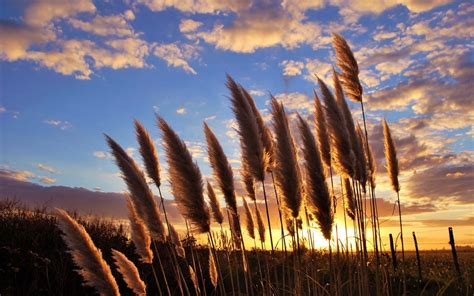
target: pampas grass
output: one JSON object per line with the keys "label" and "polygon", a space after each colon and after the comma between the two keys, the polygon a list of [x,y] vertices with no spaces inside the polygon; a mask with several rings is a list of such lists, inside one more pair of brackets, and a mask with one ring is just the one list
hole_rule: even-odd
{"label": "pampas grass", "polygon": [[253,178],[250,173],[248,168],[244,165],[241,170],[241,175],[243,184],[248,197],[253,201],[256,201],[255,188],[255,183]]}
{"label": "pampas grass", "polygon": [[331,238],[331,234],[334,218],[331,203],[331,198],[325,178],[324,169],[319,150],[314,137],[309,126],[305,120],[298,114],[298,126],[302,141],[302,149],[305,162],[304,166],[305,170],[305,193],[307,204],[310,205],[316,218],[316,220],[325,239],[329,240]]}
{"label": "pampas grass", "polygon": [[259,129],[256,119],[248,100],[245,97],[242,91],[242,87],[235,82],[230,76],[227,76],[227,86],[231,92],[231,97],[232,109],[238,124],[238,131],[240,138],[241,151],[242,155],[242,160],[248,168],[253,177],[258,181],[263,181],[265,176],[265,163],[263,146]]}
{"label": "pampas grass", "polygon": [[400,192],[400,187],[398,178],[399,172],[398,161],[397,157],[396,148],[392,138],[390,129],[385,119],[383,121],[384,145],[384,152],[385,154],[387,171],[392,187],[395,192]]}
{"label": "pampas grass", "polygon": [[215,221],[219,224],[221,224],[224,222],[224,218],[219,201],[210,183],[208,181],[207,183],[207,193],[208,195],[211,212]]}
{"label": "pampas grass", "polygon": [[170,224],[168,237],[169,235],[169,240],[174,244],[177,255],[183,258],[185,258],[185,251],[182,244],[178,233],[174,227]]}
{"label": "pampas grass", "polygon": [[209,251],[209,275],[211,283],[214,287],[217,287],[218,279],[218,274],[217,270],[216,265],[213,254],[212,253],[210,249]]}
{"label": "pampas grass", "polygon": [[141,218],[137,214],[131,199],[127,194],[126,199],[127,199],[128,215],[130,223],[131,237],[132,241],[134,244],[136,252],[140,257],[140,260],[144,263],[151,264],[153,260],[153,253],[150,247],[151,243],[151,239],[145,224]]}
{"label": "pampas grass", "polygon": [[157,240],[164,240],[164,229],[160,215],[160,211],[157,206],[153,195],[147,183],[144,175],[135,162],[123,149],[123,148],[110,137],[105,135],[108,144],[115,158],[115,162],[122,172],[122,177],[126,183],[135,208],[139,217],[146,223],[147,227],[150,232],[152,237]]}
{"label": "pampas grass", "polygon": [[237,213],[237,206],[233,180],[233,173],[232,169],[222,148],[217,138],[205,122],[204,124],[204,130],[207,144],[208,154],[208,158],[212,168],[214,176],[217,182],[226,202],[227,207],[235,214]]}
{"label": "pampas grass", "polygon": [[254,221],[252,215],[252,214],[248,205],[245,198],[243,196],[242,199],[246,216],[246,228],[249,236],[253,239],[255,239],[255,233],[254,228],[255,230]]}
{"label": "pampas grass", "polygon": [[331,168],[331,152],[328,133],[326,125],[327,125],[323,107],[319,98],[315,91],[314,93],[315,121],[315,125],[317,134],[317,138],[318,146],[322,159],[327,168]]}
{"label": "pampas grass", "polygon": [[295,145],[291,134],[286,113],[282,104],[281,104],[273,96],[271,100],[272,107],[273,123],[276,137],[275,156],[276,165],[275,170],[275,177],[276,183],[279,193],[283,198],[285,208],[290,212],[293,218],[297,218],[299,214],[302,199],[300,175],[297,158]]}
{"label": "pampas grass", "polygon": [[341,111],[333,95],[326,85],[321,79],[317,78],[325,105],[325,110],[326,120],[330,137],[331,149],[331,157],[332,163],[337,173],[343,177],[350,178],[354,176],[354,165],[355,157],[351,147],[351,143],[344,120],[344,116]]}
{"label": "pampas grass", "polygon": [[333,78],[335,97],[340,109],[341,113],[344,118],[344,122],[348,133],[352,151],[353,151],[355,159],[354,166],[354,178],[360,182],[364,187],[366,182],[366,165],[363,160],[364,158],[362,144],[359,140],[352,115],[348,105],[344,97],[342,87],[340,83],[339,76],[333,68]]}
{"label": "pampas grass", "polygon": [[254,114],[261,138],[262,144],[264,148],[264,156],[265,168],[267,172],[271,172],[274,164],[273,145],[274,147],[273,139],[272,135],[269,129],[265,124],[263,119],[256,105],[254,100],[245,88],[241,87],[242,91],[250,106]]}
{"label": "pampas grass", "polygon": [[255,214],[257,222],[257,227],[260,241],[263,243],[265,243],[266,237],[265,231],[266,233],[266,231],[262,216],[261,212],[257,206],[255,208]]}
{"label": "pampas grass", "polygon": [[343,192],[345,203],[345,210],[348,216],[353,220],[355,220],[355,213],[356,209],[353,191],[352,190],[350,179],[344,177],[342,182],[343,188]]}
{"label": "pampas grass", "polygon": [[139,144],[139,151],[143,161],[148,177],[153,180],[156,186],[159,187],[161,186],[160,173],[160,168],[158,155],[155,146],[151,137],[147,130],[143,126],[138,120],[134,121],[136,133],[136,137]]}
{"label": "pampas grass", "polygon": [[63,233],[63,238],[75,263],[79,268],[78,273],[85,279],[85,284],[94,288],[101,295],[107,296],[112,295],[120,295],[117,284],[110,268],[103,258],[100,250],[95,245],[83,226],[79,224],[62,209],[56,209],[55,213],[58,219],[58,223],[59,227]]}
{"label": "pampas grass", "polygon": [[333,33],[333,46],[336,52],[336,56],[337,66],[342,70],[341,79],[345,89],[347,95],[354,101],[358,102],[362,102],[362,98],[363,90],[360,82],[358,77],[359,73],[359,70],[357,62],[353,54],[351,49],[344,38],[340,35],[336,33]]}
{"label": "pampas grass", "polygon": [[137,268],[134,263],[127,258],[124,254],[119,251],[112,249],[112,257],[114,258],[116,265],[118,269],[128,287],[137,295],[142,296],[146,296],[146,285],[140,277],[139,272]]}
{"label": "pampas grass", "polygon": [[191,222],[193,229],[199,233],[206,233],[210,231],[210,216],[208,207],[204,200],[203,189],[203,183],[201,173],[197,164],[193,162],[192,157],[185,144],[163,118],[158,117],[158,126],[161,128],[169,170],[169,174],[171,189],[177,203],[177,206],[182,215]]}

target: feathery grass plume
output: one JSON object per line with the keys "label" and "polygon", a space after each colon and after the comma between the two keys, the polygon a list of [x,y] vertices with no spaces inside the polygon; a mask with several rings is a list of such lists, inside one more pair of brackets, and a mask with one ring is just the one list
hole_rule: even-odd
{"label": "feathery grass plume", "polygon": [[140,260],[144,263],[151,264],[153,260],[153,253],[150,247],[151,243],[151,239],[145,224],[141,218],[137,214],[130,196],[126,196],[129,215],[128,213],[130,223],[131,233],[131,239],[134,244],[136,252],[140,257]]}
{"label": "feathery grass plume", "polygon": [[207,193],[209,198],[209,202],[212,214],[214,219],[218,224],[222,224],[224,220],[224,217],[222,212],[221,209],[220,203],[210,183],[208,181],[207,184]]}
{"label": "feathery grass plume", "polygon": [[371,185],[370,183],[372,189],[375,189],[376,185],[376,164],[374,155],[371,147],[369,143],[368,146],[366,141],[366,151],[369,169],[369,173],[371,177],[370,179],[371,183]]}
{"label": "feathery grass plume", "polygon": [[366,180],[367,170],[365,162],[363,160],[364,158],[362,144],[359,140],[357,133],[352,115],[349,107],[344,97],[343,91],[340,82],[338,74],[333,67],[333,77],[335,97],[344,118],[344,122],[346,126],[349,135],[349,139],[351,144],[351,148],[354,154],[355,159],[354,164],[354,175],[355,179],[362,183],[365,188]]}
{"label": "feathery grass plume", "polygon": [[363,174],[362,180],[361,183],[363,187],[364,191],[367,180],[371,179],[370,178],[370,166],[369,161],[368,148],[367,144],[368,142],[358,122],[356,128],[356,129],[358,141],[358,142],[361,146],[361,153],[359,163],[362,169],[361,170],[361,174]]}
{"label": "feathery grass plume", "polygon": [[163,118],[157,116],[158,124],[162,132],[164,144],[169,170],[169,174],[171,189],[177,203],[177,206],[181,214],[190,221],[194,230],[200,233],[206,233],[210,231],[210,216],[209,209],[204,199],[203,190],[203,183],[201,173],[196,163],[194,163],[191,155],[185,144]]}
{"label": "feathery grass plume", "polygon": [[242,92],[242,87],[235,82],[230,76],[227,76],[227,86],[231,92],[231,97],[232,109],[238,124],[238,131],[240,138],[240,143],[243,163],[245,162],[254,178],[258,181],[263,181],[265,176],[265,164],[263,147],[261,138],[256,118],[252,108]]}
{"label": "feathery grass plume", "polygon": [[384,146],[384,151],[386,159],[386,164],[387,170],[391,183],[392,187],[395,192],[400,192],[400,187],[398,179],[399,171],[396,149],[394,142],[391,135],[390,129],[385,119],[383,119]]}
{"label": "feathery grass plume", "polygon": [[326,125],[326,120],[323,107],[321,104],[320,100],[315,91],[314,92],[315,119],[315,123],[317,134],[317,139],[318,145],[322,160],[328,168],[331,167],[331,153],[328,133]]}
{"label": "feathery grass plume", "polygon": [[145,166],[146,172],[149,178],[152,179],[157,187],[161,187],[160,173],[160,169],[159,160],[156,148],[152,139],[148,132],[138,120],[134,121],[136,132],[136,137],[140,147],[139,150]]}
{"label": "feathery grass plume", "polygon": [[357,62],[353,54],[351,49],[344,38],[340,35],[336,33],[333,33],[333,46],[335,50],[336,54],[337,66],[342,70],[341,79],[345,89],[346,94],[354,101],[358,102],[362,102],[363,89],[359,80],[359,70]]}
{"label": "feathery grass plume", "polygon": [[329,240],[331,237],[331,233],[334,220],[331,204],[331,197],[326,183],[323,164],[321,160],[320,152],[316,144],[315,139],[307,122],[298,114],[298,126],[302,141],[303,151],[303,156],[305,160],[305,194],[307,203],[311,206],[316,217],[316,220],[325,239]]}
{"label": "feathery grass plume", "polygon": [[174,227],[174,226],[170,224],[168,237],[169,235],[170,240],[175,246],[176,251],[179,257],[185,258],[185,251],[182,244],[178,233]]}
{"label": "feathery grass plume", "polygon": [[200,291],[197,277],[195,271],[194,273],[194,269],[189,265],[188,264],[188,269],[190,276],[192,282],[196,292],[197,292],[198,295],[200,295]]}
{"label": "feathery grass plume", "polygon": [[275,179],[277,187],[284,203],[285,208],[290,211],[293,218],[297,218],[299,213],[302,199],[300,176],[295,145],[291,134],[286,113],[282,104],[273,97],[271,98],[273,121],[276,136],[275,157],[276,164],[275,169]]}
{"label": "feathery grass plume", "polygon": [[257,223],[257,227],[259,235],[260,241],[264,243],[265,242],[266,234],[266,230],[265,225],[263,221],[262,215],[260,210],[257,206],[255,209],[256,214],[255,212]]}
{"label": "feathery grass plume", "polygon": [[211,284],[215,287],[217,286],[218,278],[218,274],[216,266],[214,257],[211,250],[209,248],[209,273]]}
{"label": "feathery grass plume", "polygon": [[262,143],[264,150],[265,168],[268,173],[272,170],[274,163],[273,138],[270,130],[265,124],[263,118],[260,113],[256,105],[254,100],[245,88],[241,87],[243,93],[253,111],[261,137]]}
{"label": "feathery grass plume", "polygon": [[152,192],[147,183],[144,175],[135,162],[123,149],[120,145],[107,135],[105,135],[108,144],[115,158],[115,162],[122,172],[122,177],[126,183],[135,208],[138,215],[145,223],[152,237],[157,240],[163,240],[165,233],[160,214],[160,211],[156,203]]}
{"label": "feathery grass plume", "polygon": [[255,228],[253,219],[252,214],[248,205],[245,198],[243,196],[242,199],[246,215],[246,221],[247,231],[249,235],[252,239],[255,239],[255,233],[254,228]]}
{"label": "feathery grass plume", "polygon": [[217,138],[205,122],[204,124],[204,130],[207,144],[208,154],[208,158],[212,168],[215,179],[216,179],[220,189],[224,196],[227,206],[231,212],[237,213],[237,206],[235,193],[233,179],[233,173],[232,169],[224,152]]}
{"label": "feathery grass plume", "polygon": [[333,95],[324,82],[317,77],[325,105],[325,117],[330,137],[331,149],[331,159],[333,166],[338,174],[345,177],[350,178],[354,176],[354,154],[351,148],[351,144],[344,119],[344,117]]}
{"label": "feathery grass plume", "polygon": [[229,211],[228,213],[230,214],[230,229],[234,237],[235,243],[238,246],[240,246],[240,239],[242,238],[242,234],[240,224],[240,218],[238,214],[235,214]]}
{"label": "feathery grass plume", "polygon": [[295,233],[294,223],[294,219],[290,217],[286,216],[285,215],[286,226],[288,233],[289,231],[290,236],[294,237]]}
{"label": "feathery grass plume", "polygon": [[79,267],[78,273],[84,278],[85,284],[94,288],[95,288],[100,295],[120,295],[118,286],[109,266],[103,258],[100,250],[95,245],[83,226],[78,223],[64,210],[56,208],[55,213],[58,219],[58,226],[63,233],[62,236],[67,246],[75,264]]}
{"label": "feathery grass plume", "polygon": [[247,195],[252,201],[256,201],[255,188],[255,183],[253,178],[247,166],[244,162],[242,162],[242,166],[241,173],[242,181],[244,184],[245,189],[247,193]]}
{"label": "feathery grass plume", "polygon": [[137,295],[142,296],[146,296],[146,286],[141,278],[138,270],[134,263],[127,258],[124,254],[119,251],[112,249],[112,256],[116,263],[118,269],[128,287]]}
{"label": "feathery grass plume", "polygon": [[343,196],[345,200],[345,205],[346,209],[345,209],[348,216],[353,220],[355,220],[355,202],[353,193],[350,181],[351,180],[347,178],[343,178],[343,190],[344,194]]}

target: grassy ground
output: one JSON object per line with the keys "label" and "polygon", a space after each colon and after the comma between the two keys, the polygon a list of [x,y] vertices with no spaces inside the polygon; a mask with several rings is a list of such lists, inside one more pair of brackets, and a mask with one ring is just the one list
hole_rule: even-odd
{"label": "grassy ground", "polygon": [[[55,218],[48,215],[44,209],[28,210],[11,201],[1,201],[0,206],[0,295],[94,295],[94,290],[83,286],[81,277],[74,271],[75,267],[57,228]],[[328,255],[320,252],[303,251],[298,258],[291,256],[286,257],[280,252],[272,260],[269,252],[249,252],[248,259],[251,269],[254,288],[258,294],[262,294],[262,287],[259,283],[259,262],[264,271],[268,261],[272,287],[276,293],[281,294],[285,291],[295,294],[294,290],[290,290],[283,286],[282,274],[286,274],[285,279],[286,284],[294,280],[295,273],[300,280],[299,294],[305,294],[309,285],[321,285],[320,291],[336,292],[329,285],[330,279]],[[406,267],[407,275],[407,289],[409,295],[459,295],[450,251],[424,251],[421,255],[423,278],[419,279],[417,273],[416,256],[411,252],[407,253]],[[139,264],[132,244],[129,240],[122,226],[98,219],[86,220],[76,216],[80,223],[84,225],[97,247],[101,249],[106,261],[113,266],[110,252],[111,248],[119,250],[136,263],[144,280],[147,284],[149,295],[157,295],[156,285],[149,265]],[[227,264],[227,258],[225,252],[220,252],[219,259],[227,293],[232,290],[230,277],[232,269],[234,289],[245,293],[244,274],[239,264],[239,258],[230,254],[231,265]],[[350,294],[349,274],[354,268],[355,260],[333,254],[333,263],[339,267],[337,275],[341,294]],[[474,280],[474,253],[468,249],[458,253],[464,279],[465,293],[472,293]],[[195,256],[202,265],[195,265],[202,289],[206,289],[210,295],[213,289],[209,282],[207,268],[208,248],[196,248]],[[382,259],[386,278],[386,292],[391,295],[399,295],[401,287],[399,272],[393,272],[388,254]],[[166,274],[173,275],[173,270],[167,245],[158,245]],[[122,295],[132,294],[113,267]],[[168,279],[174,295],[180,293],[171,275]],[[189,279],[184,258],[180,264],[185,277]],[[186,250],[188,264],[193,266],[189,246]],[[204,275],[203,286],[200,275],[200,269]],[[297,259],[298,271],[293,270]],[[159,280],[162,284],[164,279],[159,275]],[[184,246],[191,244],[189,239]],[[370,273],[372,283],[374,274]],[[193,285],[188,280],[189,288]]]}

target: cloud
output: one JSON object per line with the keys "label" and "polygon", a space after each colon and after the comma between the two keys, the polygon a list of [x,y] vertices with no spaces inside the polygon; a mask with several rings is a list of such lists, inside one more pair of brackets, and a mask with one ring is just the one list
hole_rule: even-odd
{"label": "cloud", "polygon": [[51,174],[56,174],[60,172],[55,168],[54,167],[39,163],[37,164],[36,165],[37,169],[47,172]]}
{"label": "cloud", "polygon": [[112,158],[112,156],[109,152],[103,151],[94,151],[93,154],[94,157],[99,158]]}
{"label": "cloud", "polygon": [[178,108],[176,111],[176,113],[182,115],[187,113],[186,109],[183,107],[182,108]]}
{"label": "cloud", "polygon": [[0,107],[0,113],[3,113],[7,111],[5,107],[1,106]]}
{"label": "cloud", "polygon": [[472,181],[474,178],[474,165],[471,163],[467,163],[463,165],[435,166],[426,170],[417,173],[412,176],[408,182],[407,189],[411,197],[416,198],[426,198],[434,202],[439,200],[441,196],[444,202],[453,201],[463,203],[473,203],[474,189],[472,185]]}
{"label": "cloud", "polygon": [[189,65],[188,61],[191,59],[196,58],[198,54],[197,47],[188,44],[180,45],[176,43],[171,43],[169,44],[159,44],[155,46],[153,51],[154,55],[162,59],[166,62],[168,66],[178,67],[189,73],[196,75],[198,73]]}
{"label": "cloud", "polygon": [[147,6],[150,10],[155,11],[162,11],[171,8],[184,12],[197,13],[216,13],[220,11],[238,11],[244,8],[249,6],[251,0],[239,0],[235,1],[231,0],[200,0],[196,1],[190,0],[137,0],[136,2]]}
{"label": "cloud", "polygon": [[[288,110],[292,110],[305,111],[312,110],[313,106],[313,101],[305,94],[298,92],[292,92],[290,93],[284,93],[278,94],[274,96],[279,102],[283,103],[284,107]],[[266,103],[269,104],[270,100]]]}
{"label": "cloud", "polygon": [[50,30],[46,30],[41,28],[37,28],[26,25],[19,24],[11,21],[0,20],[0,58],[4,60],[11,61],[27,58],[28,55],[27,51],[30,46],[34,44],[43,44],[56,38],[55,33]]}
{"label": "cloud", "polygon": [[250,89],[249,92],[250,95],[255,96],[264,96],[265,94],[266,93],[262,90],[258,89]]}
{"label": "cloud", "polygon": [[279,3],[263,2],[253,3],[253,6],[239,12],[238,17],[227,26],[221,23],[215,24],[212,30],[208,31],[199,31],[195,33],[195,37],[203,39],[207,43],[213,44],[220,49],[244,53],[251,53],[258,49],[271,47],[279,45],[287,49],[293,49],[298,47],[303,44],[308,44],[315,48],[321,43],[321,28],[317,23],[306,21],[302,15],[296,16],[285,10]]}
{"label": "cloud", "polygon": [[47,177],[40,177],[39,180],[41,183],[46,184],[52,184],[56,183],[57,180],[53,178]]}
{"label": "cloud", "polygon": [[40,1],[35,1],[26,9],[25,16],[25,20],[27,24],[34,26],[45,26],[55,19],[60,18],[64,18],[68,17],[73,16],[80,13],[86,12],[90,13],[95,12],[96,8],[92,1],[93,0],[63,0],[59,1],[55,0],[42,0]]}
{"label": "cloud", "polygon": [[128,22],[128,20],[133,20],[135,16],[132,11],[128,10],[124,14],[104,16],[100,15],[96,15],[95,17],[90,20],[70,19],[69,22],[74,28],[94,34],[101,36],[108,36],[112,35],[122,37],[126,37],[135,35],[134,30]]}
{"label": "cloud", "polygon": [[72,127],[72,125],[70,122],[66,121],[59,120],[53,119],[48,119],[44,121],[47,124],[58,128],[62,130],[66,130]]}
{"label": "cloud", "polygon": [[195,21],[191,19],[185,19],[181,20],[179,27],[180,32],[184,33],[188,33],[195,32],[198,28],[202,26],[202,22]]}
{"label": "cloud", "polygon": [[283,68],[283,75],[288,76],[294,76],[301,75],[305,65],[304,64],[304,63],[300,61],[289,60],[285,60],[280,63],[280,66],[284,67]]}

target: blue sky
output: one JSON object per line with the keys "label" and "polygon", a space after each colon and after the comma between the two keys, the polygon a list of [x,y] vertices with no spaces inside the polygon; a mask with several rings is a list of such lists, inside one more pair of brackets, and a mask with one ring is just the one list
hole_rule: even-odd
{"label": "blue sky", "polygon": [[[121,193],[125,188],[107,151],[102,132],[111,135],[138,159],[132,121],[137,118],[148,128],[159,146],[161,140],[155,124],[154,111],[164,117],[188,144],[205,175],[210,175],[203,142],[202,121],[207,121],[219,137],[234,167],[239,168],[239,155],[225,81],[227,72],[253,94],[259,108],[267,115],[269,92],[281,99],[291,114],[298,111],[308,116],[312,114],[311,95],[315,85],[314,73],[328,80],[334,59],[330,35],[332,31],[341,33],[351,44],[360,65],[372,142],[379,160],[380,190],[389,197],[380,144],[380,119],[385,116],[393,128],[401,153],[403,187],[409,194],[408,203],[432,204],[436,199],[441,207],[429,214],[441,213],[455,203],[461,207],[460,219],[468,219],[472,208],[472,150],[473,97],[470,86],[473,82],[473,39],[474,5],[468,1],[431,0],[427,1],[377,1],[283,1],[163,1],[159,0],[73,1],[11,1],[0,3],[0,119],[1,124],[0,163],[3,170],[20,179],[47,186],[60,185]],[[356,120],[360,120],[359,106],[351,103]],[[447,189],[430,192],[426,184]]]}

